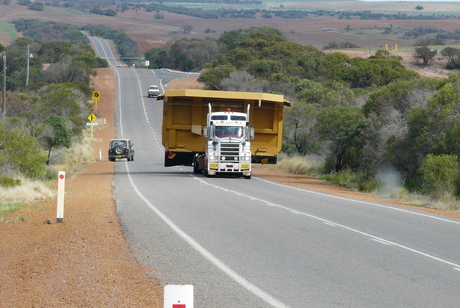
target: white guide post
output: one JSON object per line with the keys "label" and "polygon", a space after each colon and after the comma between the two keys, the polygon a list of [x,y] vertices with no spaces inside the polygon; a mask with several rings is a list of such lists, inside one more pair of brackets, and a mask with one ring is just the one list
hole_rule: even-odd
{"label": "white guide post", "polygon": [[164,289],[164,308],[193,308],[194,302],[193,285],[166,285]]}
{"label": "white guide post", "polygon": [[64,203],[65,183],[65,171],[59,171],[58,176],[58,185],[57,206],[57,220],[58,224],[63,222],[64,212]]}

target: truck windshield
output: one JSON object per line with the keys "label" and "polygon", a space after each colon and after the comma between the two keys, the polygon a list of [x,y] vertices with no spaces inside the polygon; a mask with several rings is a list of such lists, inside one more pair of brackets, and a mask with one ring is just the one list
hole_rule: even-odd
{"label": "truck windshield", "polygon": [[243,131],[242,127],[236,126],[216,126],[215,129],[215,135],[220,138],[225,137],[234,137],[241,138],[243,135]]}

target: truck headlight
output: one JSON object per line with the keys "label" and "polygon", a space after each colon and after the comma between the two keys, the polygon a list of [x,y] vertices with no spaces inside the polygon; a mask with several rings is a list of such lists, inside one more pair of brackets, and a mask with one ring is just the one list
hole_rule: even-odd
{"label": "truck headlight", "polygon": [[210,155],[209,158],[210,160],[214,160],[217,158],[213,155]]}

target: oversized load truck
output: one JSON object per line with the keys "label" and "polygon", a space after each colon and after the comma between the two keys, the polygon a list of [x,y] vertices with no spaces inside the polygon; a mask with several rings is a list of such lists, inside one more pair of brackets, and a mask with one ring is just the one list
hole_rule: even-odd
{"label": "oversized load truck", "polygon": [[261,93],[199,90],[189,89],[168,90],[156,98],[163,101],[162,143],[165,148],[164,165],[169,166],[181,165],[193,166],[195,173],[203,172],[207,177],[222,174],[232,174],[242,176],[249,179],[252,174],[252,163],[276,164],[278,154],[281,149],[282,143],[283,108],[291,104],[280,95]]}

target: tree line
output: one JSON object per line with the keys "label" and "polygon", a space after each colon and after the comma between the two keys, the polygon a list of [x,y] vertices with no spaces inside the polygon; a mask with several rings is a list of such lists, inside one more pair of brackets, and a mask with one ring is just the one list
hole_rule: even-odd
{"label": "tree line", "polygon": [[13,22],[17,31],[22,32],[25,36],[40,42],[45,43],[55,41],[64,41],[76,43],[83,45],[89,46],[90,42],[86,35],[81,31],[87,31],[90,35],[105,38],[113,41],[117,49],[118,54],[123,61],[129,65],[139,60],[142,56],[137,43],[128,35],[125,32],[108,27],[104,25],[88,25],[81,27],[73,26],[75,25],[53,22],[46,22],[34,19],[27,19],[21,18]]}
{"label": "tree line", "polygon": [[[381,13],[376,13],[366,10],[362,11],[308,10],[288,9],[281,4],[278,9],[273,8],[269,10],[260,8],[251,8],[251,6],[257,5],[261,5],[263,1],[255,0],[227,0],[183,1],[175,0],[154,2],[144,1],[133,1],[123,2],[111,0],[93,1],[95,0],[61,1],[43,1],[19,0],[18,3],[29,6],[30,9],[39,10],[43,10],[45,6],[50,6],[72,8],[86,12],[109,16],[116,16],[118,11],[125,11],[129,9],[144,9],[148,12],[167,11],[173,13],[186,15],[206,19],[229,18],[256,18],[257,14],[265,18],[271,18],[275,16],[288,19],[292,19],[305,18],[313,16],[332,16],[341,19],[351,19],[372,20],[386,19],[393,20],[412,20],[410,19],[423,20],[456,19],[460,18],[456,15],[440,14],[421,14],[415,15],[399,12],[395,14]],[[183,6],[169,5],[166,3],[216,3],[237,4],[243,6],[240,8],[229,8],[207,9],[196,8]],[[6,5],[10,4],[10,0],[4,0]],[[413,10],[421,11],[416,5]],[[112,8],[116,5],[116,9]]]}
{"label": "tree line", "polygon": [[[337,174],[350,171],[359,176],[363,183],[378,183],[377,179],[383,170],[392,170],[401,176],[403,185],[410,191],[422,192],[430,195],[456,197],[460,196],[460,176],[457,156],[460,150],[460,79],[457,73],[443,79],[423,78],[403,66],[400,58],[384,50],[379,50],[369,58],[352,58],[340,52],[323,52],[312,46],[289,42],[279,30],[267,28],[250,28],[226,32],[218,39],[194,40],[181,39],[162,49],[156,48],[146,51],[146,58],[159,67],[163,66],[197,71],[204,68],[199,80],[205,83],[207,89],[277,93],[285,95],[293,104],[285,110],[283,145],[283,151],[289,155],[313,155],[321,157],[323,174]],[[450,174],[440,180],[433,175]]]}

